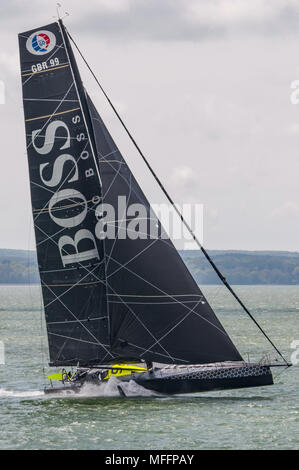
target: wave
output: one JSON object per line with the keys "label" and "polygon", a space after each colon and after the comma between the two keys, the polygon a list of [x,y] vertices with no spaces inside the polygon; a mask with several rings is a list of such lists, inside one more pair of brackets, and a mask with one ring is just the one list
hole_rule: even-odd
{"label": "wave", "polygon": [[44,396],[44,392],[41,390],[18,391],[17,391],[0,388],[0,398],[34,398]]}
{"label": "wave", "polygon": [[147,397],[162,396],[155,392],[149,390],[137,384],[133,379],[128,382],[124,382],[112,376],[107,382],[99,384],[94,384],[88,383],[84,384],[80,390],[75,392],[69,389],[66,389],[55,393],[55,388],[53,396],[51,393],[46,396],[52,399],[55,397],[60,398],[64,397],[73,398],[71,397],[80,398],[95,398],[100,397],[104,398],[125,396],[126,397]]}

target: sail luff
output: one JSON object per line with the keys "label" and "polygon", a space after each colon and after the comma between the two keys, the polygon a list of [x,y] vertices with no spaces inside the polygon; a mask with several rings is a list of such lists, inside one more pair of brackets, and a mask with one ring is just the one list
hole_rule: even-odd
{"label": "sail luff", "polygon": [[[98,165],[96,153],[96,144],[93,129],[91,117],[88,106],[88,97],[81,78],[77,63],[75,59],[73,51],[69,41],[69,35],[61,19],[58,21],[64,40],[65,47],[67,51],[68,57],[71,64],[72,73],[76,84],[77,92],[80,97],[80,101],[85,120],[86,127],[87,127],[91,144],[93,156],[99,180],[99,184],[102,186],[101,178]],[[108,329],[109,345],[111,348],[111,334],[109,308],[109,299],[106,294],[106,300],[108,323]],[[106,278],[106,261],[105,240],[103,240],[103,249],[104,255],[103,260],[105,272],[105,280]]]}
{"label": "sail luff", "polygon": [[64,25],[61,19],[59,19],[58,22],[63,40],[71,71],[76,89],[80,105],[90,144],[94,161],[97,174],[99,181],[100,186],[101,184],[101,179],[98,167],[96,160],[95,151],[95,144],[94,139],[92,135],[92,127],[90,121],[88,124],[87,119],[88,114],[86,100],[83,104],[83,97],[85,97],[84,90],[82,82],[76,62],[70,45],[68,39]]}

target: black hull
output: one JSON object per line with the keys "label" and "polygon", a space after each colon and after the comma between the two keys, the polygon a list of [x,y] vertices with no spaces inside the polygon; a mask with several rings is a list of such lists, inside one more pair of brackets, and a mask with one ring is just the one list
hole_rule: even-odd
{"label": "black hull", "polygon": [[[241,364],[243,365],[197,366],[168,368],[156,369],[144,373],[132,374],[119,378],[119,384],[118,389],[120,397],[126,396],[126,391],[122,384],[133,380],[140,386],[148,390],[164,395],[186,394],[222,390],[246,388],[273,385],[273,379],[270,366],[255,364]],[[104,381],[99,380],[99,370],[93,369],[83,380],[79,381],[69,382],[58,388],[46,388],[45,393],[75,392],[79,393],[83,385],[90,383],[94,385],[102,385]]]}
{"label": "black hull", "polygon": [[232,389],[237,389],[264,386],[273,384],[273,378],[270,368],[266,368],[269,369],[260,375],[252,375],[232,377],[218,377],[211,378],[199,377],[190,378],[188,377],[172,377],[167,379],[163,378],[145,378],[140,377],[136,382],[147,389],[155,391],[162,394],[172,395],[173,394],[183,394]]}

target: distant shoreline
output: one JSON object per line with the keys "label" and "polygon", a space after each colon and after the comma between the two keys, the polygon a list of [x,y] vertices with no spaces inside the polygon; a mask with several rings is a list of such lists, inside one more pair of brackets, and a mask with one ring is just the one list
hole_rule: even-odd
{"label": "distant shoreline", "polygon": [[[286,286],[299,285],[299,252],[279,251],[218,250],[208,250],[209,254],[217,266],[226,278],[230,284],[238,286],[247,285],[251,285],[255,286],[262,285],[282,285]],[[13,286],[18,285],[40,285],[37,263],[36,252],[32,250],[24,250],[0,249],[0,285],[9,285]],[[221,282],[211,266],[204,257],[200,250],[181,250],[179,253],[192,274],[196,282],[201,286],[208,285],[221,285]]]}

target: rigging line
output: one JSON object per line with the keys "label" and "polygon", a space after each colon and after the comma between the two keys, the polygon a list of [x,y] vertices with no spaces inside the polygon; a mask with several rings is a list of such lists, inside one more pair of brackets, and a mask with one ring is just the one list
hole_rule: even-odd
{"label": "rigging line", "polygon": [[[147,250],[153,246],[159,239],[160,238],[156,239],[155,239],[149,244],[126,262],[123,264],[118,263],[119,265],[120,266],[113,271],[113,272],[108,275],[107,279],[111,277],[117,273],[119,271],[124,268],[142,254]],[[109,262],[111,258],[113,261],[112,255],[109,255]]]}
{"label": "rigging line", "polygon": [[[184,303],[180,301],[175,299],[172,295],[165,292],[160,288],[130,269],[126,266],[124,266],[125,271],[126,270],[146,283],[153,287],[157,290],[166,295],[170,298],[174,300],[179,304],[190,311],[191,309]],[[229,337],[225,330],[220,329],[219,327],[197,312],[192,312],[195,314],[200,318],[205,321],[218,330],[224,335],[228,337]],[[118,261],[112,258],[112,259],[116,264],[121,265]],[[206,302],[204,295],[202,295],[202,299]]]}
{"label": "rigging line", "polygon": [[[105,281],[102,280],[97,277],[94,273],[94,272],[98,266],[95,267],[90,271],[83,265],[80,266],[83,268],[87,271],[87,274],[86,274],[76,282],[74,284],[68,285],[62,285],[62,287],[66,287],[70,286],[70,288],[66,290],[61,294],[59,296],[55,296],[56,298],[44,306],[45,308],[48,307],[57,300],[58,300],[65,295],[71,290],[75,287],[80,286],[80,282],[82,281],[89,276],[89,275],[94,277],[97,279],[97,283],[100,283],[105,284]],[[59,287],[59,285],[53,285],[53,287]],[[51,285],[44,283],[47,287]],[[38,229],[42,231],[39,226]],[[79,263],[77,264],[82,264],[80,263]]]}
{"label": "rigging line", "polygon": [[[43,366],[43,371],[44,381],[45,379],[45,366],[43,342],[44,337],[43,324],[43,314],[41,294],[40,289],[39,292],[39,302],[40,324],[40,346],[41,358],[41,362]],[[30,252],[31,232],[32,228],[31,219],[31,215],[30,213],[29,226],[28,240],[27,253],[27,257],[28,277],[29,293],[31,304],[33,307],[32,287],[31,278],[31,274],[29,268],[30,264],[29,263]]]}
{"label": "rigging line", "polygon": [[[104,281],[100,280],[94,273],[94,272],[99,265],[99,263],[96,265],[91,267],[93,268],[90,272],[87,266],[82,265],[79,261],[77,262],[81,267],[81,268],[86,270],[87,272],[87,274],[82,278],[77,281],[77,283],[73,284],[72,288],[76,286],[80,281],[85,279],[88,275],[90,275],[94,277],[99,281],[103,282],[104,284]],[[52,236],[48,236],[40,227],[36,225],[37,228],[53,243],[58,247],[58,243],[54,240],[53,240]],[[68,289],[62,293],[59,297],[63,296],[64,295],[69,291],[72,289]],[[44,307],[48,307],[53,301],[49,303]]]}
{"label": "rigging line", "polygon": [[[101,155],[101,159],[98,158],[99,163],[100,162],[105,161],[105,160],[107,157],[112,155],[113,154],[118,152],[119,150],[117,149],[115,150],[114,150],[110,152],[105,155],[103,155],[99,154]],[[92,120],[96,120],[96,119],[92,117],[91,116]],[[116,162],[119,162],[117,159]]]}
{"label": "rigging line", "polygon": [[118,230],[111,248],[110,247],[110,252],[107,258],[106,268],[108,269],[111,257],[115,247],[116,243],[119,238],[120,231],[124,229],[123,225],[127,212],[130,198],[131,198],[132,189],[131,180],[131,174],[130,177],[130,181],[129,192],[128,197],[126,203],[125,212],[122,217],[122,219],[118,227]]}
{"label": "rigging line", "polygon": [[105,349],[106,352],[110,354],[108,350],[103,343],[100,342],[88,328],[84,325],[80,319],[76,317],[76,316],[64,303],[60,298],[56,296],[52,289],[48,288],[50,287],[42,281],[42,283],[52,294],[62,305],[80,324],[83,328],[83,329],[87,331],[87,332],[92,338],[96,340],[96,344],[104,349]]}
{"label": "rigging line", "polygon": [[[150,234],[146,232],[141,232],[139,229],[137,233],[135,230],[134,230],[127,227],[126,230],[126,231],[131,233],[134,234],[138,233],[138,234],[143,236],[141,237],[138,236],[137,239],[147,240],[149,239],[153,240],[153,239],[157,241],[158,240],[167,244],[168,247],[169,245],[170,244],[166,242],[169,240],[161,238],[160,237],[158,234],[154,239]],[[118,225],[111,222],[106,222],[105,225],[106,225],[113,228],[117,228],[119,226]],[[137,221],[137,222],[141,219],[132,219],[132,221]],[[143,219],[146,220],[151,220],[149,219]]]}
{"label": "rigging line", "polygon": [[[37,243],[36,242],[36,247],[37,247],[46,242],[51,238],[53,239],[55,237],[62,232],[66,230],[66,229],[64,226],[63,228],[59,230],[53,234],[49,238],[45,232],[42,232],[47,236],[44,239]],[[96,211],[97,210],[92,207],[87,207],[87,213]],[[37,228],[41,230],[39,226],[38,225],[34,223],[34,227],[36,226]],[[60,270],[56,270],[57,273]],[[67,269],[63,270],[64,271]],[[101,264],[100,262],[99,264]],[[54,272],[53,270],[52,272]],[[54,195],[54,192],[53,193]],[[94,267],[94,264],[93,265]]]}
{"label": "rigging line", "polygon": [[[108,163],[110,167],[113,171],[117,172],[116,176],[119,176],[124,182],[127,186],[135,195],[141,204],[146,205],[147,200],[146,199],[144,195],[142,199],[140,195],[141,194],[138,194],[134,188],[135,187],[130,188],[130,184],[129,183],[125,177],[121,172],[121,165],[118,170],[115,169],[113,165],[108,161],[110,160],[105,160],[105,163]],[[113,179],[113,180],[106,192],[102,197],[103,201],[113,184],[116,179],[115,175]],[[101,157],[101,158],[105,159],[105,156],[104,156],[100,154],[102,153],[98,152]],[[117,163],[122,163],[121,161]],[[126,163],[124,165],[128,166]],[[94,118],[91,119],[95,120]]]}
{"label": "rigging line", "polygon": [[[102,197],[102,202],[105,198],[116,180],[117,176],[121,177],[127,185],[130,191],[129,197],[126,199],[129,200],[132,191],[140,202],[144,205],[144,202],[136,192],[133,186],[128,184],[128,182],[120,172],[121,168],[120,166],[115,172],[114,176],[105,193]],[[157,238],[164,242],[169,246],[174,247],[172,244],[170,246],[169,241],[170,241],[169,236],[160,223],[161,234]],[[156,217],[148,217],[149,222],[154,221],[159,222],[158,218],[150,205],[150,215],[151,213]],[[111,168],[114,169],[109,160],[105,160],[105,157],[115,152],[111,152],[111,153],[101,157],[104,159],[105,163],[108,163]],[[114,226],[110,223],[106,222],[107,225]],[[123,222],[123,220],[119,220],[118,222]],[[117,161],[117,163],[123,163],[118,161]],[[125,230],[130,231],[128,228]],[[128,221],[129,219],[125,219]],[[115,228],[117,227],[115,224]],[[103,202],[102,205],[105,203]],[[162,236],[165,235],[165,237]],[[109,264],[109,259],[108,262]]]}
{"label": "rigging line", "polygon": [[[74,170],[74,168],[72,168],[69,172],[67,176],[65,178],[60,184],[58,188],[54,192],[50,190],[47,191],[52,192],[54,193],[52,194],[57,194],[68,179],[71,174]],[[46,208],[48,206],[51,199],[51,197],[45,204],[42,209]],[[86,149],[89,143],[89,141],[88,139],[84,146],[83,151]],[[42,212],[39,212],[35,218],[34,216],[34,222],[36,221]],[[75,162],[79,163],[80,159],[81,160],[83,152],[82,152],[77,161]],[[37,184],[36,182],[35,184]]]}
{"label": "rigging line", "polygon": [[[96,281],[84,283],[79,282],[77,284],[76,282],[76,287],[81,286],[91,285],[98,284],[100,283],[105,284],[105,281],[101,280],[98,280]],[[74,287],[74,284],[47,284],[47,286],[52,287]]]}
{"label": "rigging line", "polygon": [[[142,350],[145,351],[146,348],[139,346],[133,343],[128,341],[128,345]],[[174,360],[186,363],[188,364],[188,361],[186,360],[180,359],[182,358],[173,357],[172,359],[174,362]],[[156,351],[153,353],[156,355],[162,356],[167,358],[169,357],[164,354]]]}
{"label": "rigging line", "polygon": [[[105,193],[102,197],[103,202],[105,198],[116,180],[118,176],[123,179],[126,185],[128,186],[129,190],[133,192],[141,204],[145,205],[145,200],[141,198],[139,194],[135,191],[133,185],[130,186],[128,181],[126,179],[121,173],[121,166],[116,171],[109,160],[105,160],[105,157],[116,151],[101,157],[103,158],[102,162],[108,163],[112,170],[115,170],[114,176]],[[170,247],[174,248],[173,244],[169,244],[169,236],[165,230],[161,223],[158,228],[160,228],[162,233],[158,237],[161,241],[166,243]],[[148,217],[147,220],[159,223],[159,220],[149,203],[150,214],[154,215],[154,217]],[[125,162],[115,161],[118,163],[127,165]],[[129,218],[125,220],[130,220]],[[131,192],[129,196],[130,198]],[[108,225],[108,221],[106,224]],[[127,231],[131,229],[127,229]],[[95,120],[94,118],[91,119]]]}
{"label": "rigging line", "polygon": [[66,339],[71,340],[82,342],[95,345],[97,346],[101,345],[102,347],[102,344],[90,341],[84,340],[80,338],[70,337],[56,333],[52,332],[49,331],[48,334],[55,336],[61,337]]}
{"label": "rigging line", "polygon": [[117,163],[121,165],[127,165],[123,162],[119,162],[118,160],[98,160],[99,165],[101,163]]}
{"label": "rigging line", "polygon": [[[47,126],[50,121],[52,117],[57,111],[60,107],[63,102],[68,95],[70,91],[74,84],[74,81],[70,86],[65,94],[52,114],[46,122],[35,136],[36,139],[44,129]],[[30,146],[33,145],[33,139],[31,139],[31,141],[27,147],[27,152]]]}
{"label": "rigging line", "polygon": [[[128,310],[132,313],[135,318],[142,326],[153,339],[154,339],[156,345],[157,344],[162,348],[160,349],[164,350],[167,355],[173,360],[173,358],[170,354],[159,342],[155,336],[147,327],[133,310],[134,309],[130,308],[128,304],[119,296],[118,297],[122,303],[126,306]],[[112,290],[115,294],[117,294],[109,283],[107,281],[107,287]]]}
{"label": "rigging line", "polygon": [[[98,277],[94,274],[94,272],[96,268],[95,267],[90,271],[84,266],[80,263],[79,263],[81,267],[85,269],[88,273],[75,284],[71,287],[58,296],[54,293],[46,283],[42,281],[42,284],[55,296],[54,300],[49,303],[45,306],[45,308],[54,302],[58,300],[71,314],[89,333],[92,336],[98,341],[96,337],[89,331],[75,315],[66,305],[62,302],[61,297],[71,290],[77,285],[79,281],[85,279],[88,275],[89,274],[93,276],[100,281]],[[58,246],[56,242],[50,237],[48,237],[49,239],[50,240]],[[107,353],[108,354],[113,355],[103,346]],[[47,236],[40,227],[37,226],[43,233]],[[98,344],[102,346],[102,343],[98,342],[100,343]]]}
{"label": "rigging line", "polygon": [[160,180],[148,161],[132,135],[109,97],[85,58],[74,40],[68,31],[66,30],[68,35],[88,69],[92,75],[114,112],[127,134],[133,144],[141,157],[162,191],[175,210],[181,221],[185,226],[196,243],[220,279],[236,300],[243,309],[259,329],[268,341],[287,365],[288,363],[282,354],[264,330],[250,312],[243,302],[232,288],[215,264],[205,249],[201,244],[197,237],[193,232],[191,228],[164,187]]}
{"label": "rigging line", "polygon": [[[162,302],[139,302],[127,300],[127,303],[131,305],[171,305],[178,303],[176,301]],[[195,300],[188,300],[184,301],[185,304],[190,303],[195,304],[193,303],[198,302]],[[123,302],[119,302],[114,300],[110,300],[111,303],[114,304],[120,304]]]}
{"label": "rigging line", "polygon": [[99,170],[97,164],[95,150],[93,145],[93,141],[91,139],[89,129],[87,123],[86,118],[82,104],[80,95],[74,71],[72,65],[68,48],[66,42],[65,36],[64,36],[66,31],[65,27],[63,24],[61,19],[60,18],[58,22],[61,33],[68,61],[70,65],[70,68],[77,95],[83,118],[90,145],[91,151],[93,156],[96,172],[97,173],[100,185],[102,188],[102,184],[100,175]]}
{"label": "rigging line", "polygon": [[105,194],[102,195],[102,200],[104,201],[109,192],[112,187],[114,183],[117,179],[118,175],[120,175],[121,167],[120,165],[116,171],[108,160],[107,162],[108,162],[110,167],[114,170],[114,176],[112,180],[109,185],[109,186],[106,191]]}
{"label": "rigging line", "polygon": [[[160,345],[160,341],[162,341],[166,337],[181,324],[184,320],[188,318],[191,313],[196,313],[195,310],[199,304],[200,303],[200,299],[190,311],[185,314],[183,318],[182,318],[169,330],[162,336],[158,339]],[[145,354],[151,350],[156,344],[157,343],[153,343],[143,354],[142,352],[141,357],[144,353]]]}

